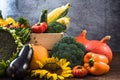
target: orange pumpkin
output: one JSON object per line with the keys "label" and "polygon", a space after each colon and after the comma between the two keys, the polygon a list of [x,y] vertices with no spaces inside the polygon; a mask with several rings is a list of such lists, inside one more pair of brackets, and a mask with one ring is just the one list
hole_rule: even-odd
{"label": "orange pumpkin", "polygon": [[38,69],[39,67],[39,65],[35,62],[37,61],[41,61],[39,62],[44,63],[45,59],[49,57],[48,50],[44,47],[40,45],[32,45],[33,51],[34,51],[32,61],[31,59],[31,64],[30,65],[31,69]]}

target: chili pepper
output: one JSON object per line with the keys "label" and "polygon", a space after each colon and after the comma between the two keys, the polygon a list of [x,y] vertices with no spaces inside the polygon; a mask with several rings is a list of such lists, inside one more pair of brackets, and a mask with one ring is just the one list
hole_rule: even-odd
{"label": "chili pepper", "polygon": [[94,75],[101,75],[106,73],[110,70],[110,66],[108,65],[108,61],[109,62],[107,57],[103,55],[99,54],[96,54],[92,52],[90,52],[86,53],[86,55],[84,57],[84,67],[86,67],[88,69],[89,73],[93,74]]}

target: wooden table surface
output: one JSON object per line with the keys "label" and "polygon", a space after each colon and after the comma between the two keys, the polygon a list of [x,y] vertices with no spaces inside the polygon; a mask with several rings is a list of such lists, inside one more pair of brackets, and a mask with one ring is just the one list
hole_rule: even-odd
{"label": "wooden table surface", "polygon": [[[99,76],[97,76],[87,75],[87,76],[83,78],[79,78],[65,79],[68,80],[120,80],[120,53],[113,53],[113,59],[110,65],[111,69],[110,70],[107,74]],[[11,79],[4,78],[0,78],[0,80],[9,80]],[[24,79],[27,80],[31,80],[31,79]],[[32,80],[36,80],[37,79],[33,79]]]}

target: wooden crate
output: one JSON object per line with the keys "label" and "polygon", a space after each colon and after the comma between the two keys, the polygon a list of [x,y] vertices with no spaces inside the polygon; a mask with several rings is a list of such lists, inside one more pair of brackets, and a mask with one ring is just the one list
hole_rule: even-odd
{"label": "wooden crate", "polygon": [[49,50],[51,50],[53,48],[54,44],[58,42],[63,36],[64,33],[33,33],[32,32],[31,37],[30,43],[33,44],[37,45],[41,45],[48,49]]}

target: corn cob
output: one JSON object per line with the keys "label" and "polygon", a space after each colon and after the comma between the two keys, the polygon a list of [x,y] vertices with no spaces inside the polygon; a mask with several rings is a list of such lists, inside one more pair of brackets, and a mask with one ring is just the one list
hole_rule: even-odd
{"label": "corn cob", "polygon": [[61,18],[60,18],[56,20],[58,22],[66,26],[69,26],[70,22],[70,17],[66,16]]}
{"label": "corn cob", "polygon": [[47,21],[48,25],[49,24],[53,22],[59,18],[65,16],[67,15],[65,14],[67,14],[69,10],[71,5],[69,4],[71,3],[67,3],[66,5],[56,8],[48,14]]}

